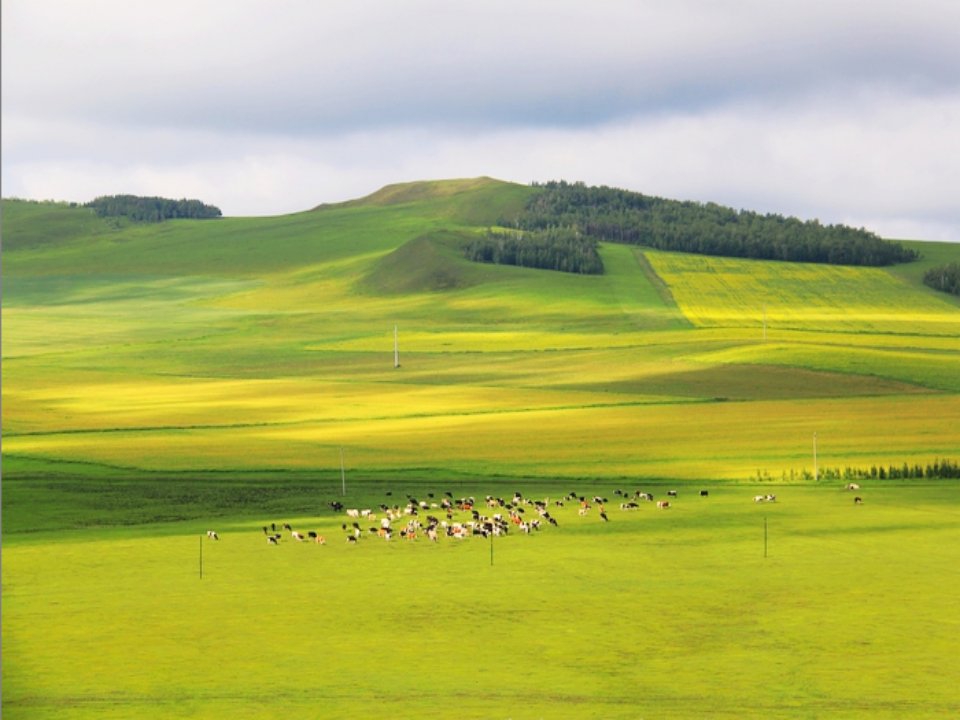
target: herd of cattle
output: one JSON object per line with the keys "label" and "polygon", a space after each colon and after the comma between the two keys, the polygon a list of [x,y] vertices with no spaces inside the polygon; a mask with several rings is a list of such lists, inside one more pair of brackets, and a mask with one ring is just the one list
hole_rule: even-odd
{"label": "herd of cattle", "polygon": [[[431,542],[438,542],[440,537],[461,540],[470,537],[488,538],[507,534],[512,531],[527,534],[538,532],[548,525],[559,527],[558,519],[550,512],[568,505],[575,505],[580,519],[595,515],[603,522],[610,522],[605,507],[609,499],[599,496],[589,497],[572,492],[559,499],[530,499],[517,492],[509,499],[487,495],[480,504],[474,497],[455,498],[448,492],[438,500],[428,492],[429,501],[408,497],[405,505],[381,503],[378,508],[347,508],[339,501],[330,502],[329,506],[335,513],[343,513],[346,519],[341,525],[343,536],[348,544],[357,544],[367,537],[389,541],[396,537],[407,542],[422,537]],[[289,523],[273,523],[261,529],[269,545],[278,545],[286,533],[293,542],[310,542],[320,545],[326,545],[326,537],[318,531],[294,529]],[[679,495],[677,490],[667,490],[665,499],[655,500],[654,493],[638,490],[631,494],[618,489],[613,494],[620,497],[619,510],[624,511],[638,511],[642,505],[655,503],[656,509],[667,510]],[[754,503],[775,503],[777,498],[772,493],[753,496]],[[844,487],[849,491],[860,491],[860,484],[850,483]],[[208,539],[219,540],[217,531],[210,530],[206,532]],[[709,490],[700,490],[698,494],[702,499],[709,496]],[[854,497],[854,504],[862,505],[862,498],[858,495]]]}

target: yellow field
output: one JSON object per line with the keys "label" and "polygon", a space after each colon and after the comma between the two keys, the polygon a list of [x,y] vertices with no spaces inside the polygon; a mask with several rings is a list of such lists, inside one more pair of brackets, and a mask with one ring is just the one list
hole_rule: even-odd
{"label": "yellow field", "polygon": [[782,330],[809,330],[823,332],[902,334],[957,337],[960,332],[960,321],[956,307],[901,281],[896,281],[883,269],[815,265],[799,263],[761,262],[724,258],[711,258],[664,252],[647,252],[651,264],[668,285],[685,315],[699,327],[754,327],[761,333],[765,319],[769,339]]}

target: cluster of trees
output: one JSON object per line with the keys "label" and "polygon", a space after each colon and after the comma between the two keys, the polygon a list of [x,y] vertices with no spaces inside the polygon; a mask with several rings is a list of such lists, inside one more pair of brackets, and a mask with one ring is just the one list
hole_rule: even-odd
{"label": "cluster of trees", "polygon": [[130,195],[100,196],[84,205],[93,209],[99,217],[125,217],[135,221],[146,222],[160,222],[167,219],[182,218],[204,219],[221,217],[221,210],[214,206],[205,204],[198,200],[192,199],[176,200],[158,197],[145,197]]}
{"label": "cluster of trees", "polygon": [[531,232],[489,231],[485,237],[477,238],[468,243],[465,249],[465,256],[472,261],[554,270],[582,274],[602,274],[604,269],[598,250],[598,240],[584,236],[572,228],[550,228]]}
{"label": "cluster of trees", "polygon": [[642,245],[658,249],[720,256],[853,265],[886,265],[914,260],[919,254],[897,243],[886,241],[868,231],[841,225],[823,225],[816,221],[801,221],[795,218],[733,209],[716,204],[671,200],[608,187],[589,187],[582,183],[554,182],[533,185],[540,190],[532,196],[518,217],[500,219],[502,225],[528,231],[540,231],[552,228],[572,229],[587,237],[602,241]]}
{"label": "cluster of trees", "polygon": [[[960,462],[947,459],[938,459],[925,465],[904,462],[900,465],[879,466],[875,465],[868,468],[845,467],[842,471],[838,468],[823,468],[818,471],[819,481],[858,481],[876,479],[960,479]],[[789,475],[784,471],[782,481],[794,481],[798,479],[796,471],[790,471]],[[813,474],[807,469],[799,474],[799,480],[813,480]],[[773,480],[769,475],[758,471],[757,479],[763,481]]]}
{"label": "cluster of trees", "polygon": [[956,295],[960,295],[960,263],[949,263],[949,264],[932,268],[927,271],[924,275],[923,281],[928,286],[939,291],[950,293]]}

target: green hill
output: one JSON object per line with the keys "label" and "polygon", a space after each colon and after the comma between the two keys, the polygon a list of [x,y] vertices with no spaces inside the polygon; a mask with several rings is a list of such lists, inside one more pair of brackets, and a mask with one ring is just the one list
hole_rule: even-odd
{"label": "green hill", "polygon": [[[859,268],[685,255],[635,246],[600,244],[605,274],[590,276],[468,262],[464,245],[523,207],[534,188],[486,178],[396,184],[357,200],[278,217],[174,220],[148,225],[126,223],[66,204],[3,200],[3,459],[5,480],[61,476],[206,477],[210,474],[295,473],[336,479],[341,447],[353,472],[372,480],[398,476],[453,477],[744,479],[757,476],[796,477],[811,470],[810,438],[819,433],[822,467],[864,467],[960,456],[960,315],[956,301],[922,286],[922,265],[960,259],[960,246],[918,243],[925,259],[889,268]],[[393,327],[398,328],[400,368],[393,368]]]}

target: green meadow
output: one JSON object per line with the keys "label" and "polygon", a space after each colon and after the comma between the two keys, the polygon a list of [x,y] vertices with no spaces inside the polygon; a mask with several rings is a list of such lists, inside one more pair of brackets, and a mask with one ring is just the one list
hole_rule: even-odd
{"label": "green meadow", "polygon": [[[960,522],[960,481],[866,479],[855,507],[842,471],[960,460],[960,307],[921,284],[924,267],[960,259],[960,245],[913,242],[924,258],[906,267],[856,268],[713,258],[602,244],[603,276],[584,276],[467,262],[460,247],[523,203],[531,188],[482,179],[392,186],[359,200],[280,217],[132,224],[64,204],[3,200],[3,712],[8,717],[266,717],[296,712],[305,717],[348,718],[363,712],[455,712],[461,717],[954,717],[960,710],[955,670]],[[371,534],[348,546],[333,499],[354,507],[404,504],[407,497],[513,495],[605,497],[609,523],[568,503],[554,510],[559,526],[495,539],[384,541]],[[679,491],[670,509],[621,510],[619,490]],[[262,526],[285,522],[326,535],[327,545],[265,541]],[[753,495],[771,493],[776,503],[753,503]]]}

